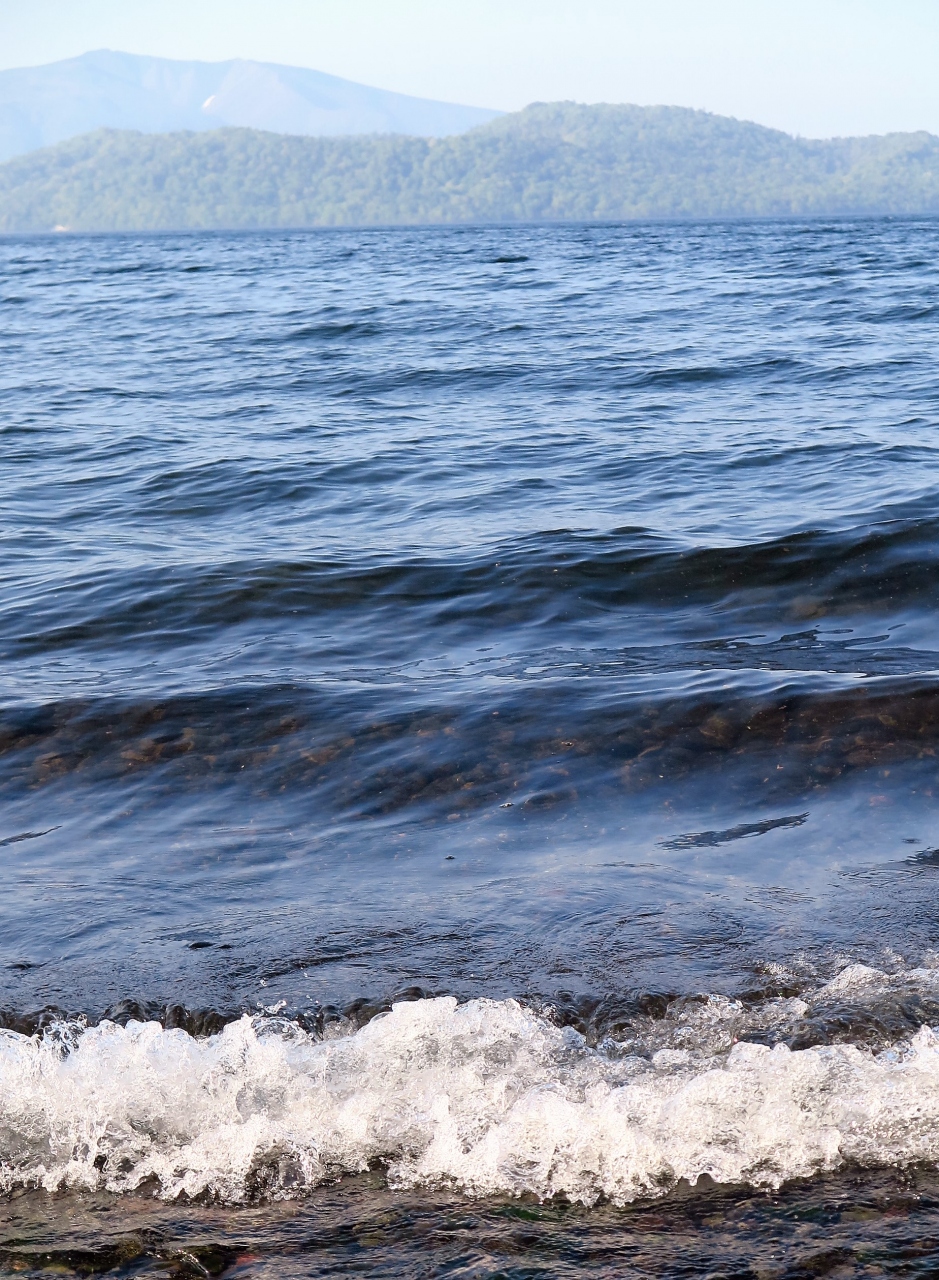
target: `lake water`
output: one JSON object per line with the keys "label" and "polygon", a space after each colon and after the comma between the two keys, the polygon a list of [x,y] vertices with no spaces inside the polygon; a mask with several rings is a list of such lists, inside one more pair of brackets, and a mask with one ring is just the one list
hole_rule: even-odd
{"label": "lake water", "polygon": [[939,222],[856,221],[0,239],[0,817],[0,1269],[141,1275],[920,1275],[939,1260],[939,812]]}

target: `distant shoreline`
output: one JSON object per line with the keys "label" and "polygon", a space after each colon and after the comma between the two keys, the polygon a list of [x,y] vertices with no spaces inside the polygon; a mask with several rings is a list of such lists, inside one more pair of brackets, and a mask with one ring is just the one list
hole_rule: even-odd
{"label": "distant shoreline", "polygon": [[534,225],[932,216],[939,213],[939,138],[924,132],[820,141],[800,139],[762,126],[682,108],[559,104],[537,104],[459,135],[433,139],[394,134],[306,137],[232,128],[163,134],[99,130],[0,164],[0,233],[225,230],[299,230],[335,227]]}
{"label": "distant shoreline", "polygon": [[920,214],[891,214],[877,213],[826,215],[800,215],[681,218],[644,218],[600,220],[486,221],[451,223],[336,224],[317,226],[263,226],[234,228],[218,227],[207,228],[173,227],[150,229],[81,230],[68,228],[34,231],[0,231],[0,241],[74,238],[83,239],[190,236],[195,237],[241,237],[279,235],[343,234],[349,232],[377,233],[423,231],[442,232],[566,228],[604,229],[653,227],[717,227],[737,224],[760,226],[804,224],[816,229],[820,223],[849,224],[878,222],[907,223],[931,222],[939,219],[939,211]]}

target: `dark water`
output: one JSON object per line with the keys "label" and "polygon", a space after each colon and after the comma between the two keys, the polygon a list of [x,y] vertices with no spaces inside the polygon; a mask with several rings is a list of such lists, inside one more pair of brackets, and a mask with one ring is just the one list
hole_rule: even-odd
{"label": "dark water", "polygon": [[939,1024],[939,223],[873,221],[0,240],[0,557],[0,857],[0,1191],[7,1191],[0,1266],[191,1274],[829,1274],[918,1274],[939,1265],[939,1050],[920,1028]]}

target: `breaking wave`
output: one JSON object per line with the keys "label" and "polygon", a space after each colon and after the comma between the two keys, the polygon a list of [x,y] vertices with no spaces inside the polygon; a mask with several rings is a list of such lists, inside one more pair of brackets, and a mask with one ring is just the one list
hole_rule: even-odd
{"label": "breaking wave", "polygon": [[[579,1033],[511,1000],[458,1002],[449,997],[398,1004],[360,1029],[320,1039],[277,1015],[246,1016],[204,1040],[153,1023],[58,1024],[39,1037],[0,1032],[0,1186],[6,1193],[20,1186],[127,1191],[147,1185],[163,1198],[206,1197],[228,1202],[295,1196],[342,1175],[382,1165],[392,1186],[454,1186],[472,1195],[561,1196],[590,1205],[603,1197],[618,1203],[665,1192],[680,1180],[771,1186],[849,1164],[875,1166],[939,1161],[939,1038],[928,1025],[884,1049],[843,1042],[798,1049],[739,1036],[782,1035],[806,1014],[806,1000],[777,998],[747,1013],[738,1002],[712,996],[665,1020],[644,1044],[611,1040],[591,1048]],[[895,986],[937,989],[939,973],[910,971],[898,979],[855,965],[821,990],[823,998],[881,999]]]}

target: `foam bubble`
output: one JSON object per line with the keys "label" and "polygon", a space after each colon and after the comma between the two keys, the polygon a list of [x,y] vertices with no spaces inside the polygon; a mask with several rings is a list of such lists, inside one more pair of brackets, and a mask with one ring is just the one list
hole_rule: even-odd
{"label": "foam bubble", "polygon": [[[109,1024],[40,1038],[0,1032],[0,1187],[105,1188],[119,1193],[151,1182],[162,1197],[212,1195],[226,1201],[298,1194],[329,1178],[383,1163],[393,1185],[453,1185],[473,1194],[560,1194],[589,1204],[604,1195],[617,1203],[660,1192],[681,1178],[772,1186],[844,1163],[895,1164],[939,1160],[939,1038],[925,1026],[907,1042],[877,1054],[847,1043],[799,1050],[741,1042],[714,1056],[679,1045],[644,1056],[589,1047],[577,1032],[557,1027],[515,1002],[442,998],[401,1004],[354,1033],[323,1042],[284,1020],[245,1017],[205,1041],[150,1023]],[[718,1002],[703,1015],[719,1021],[728,1009]]]}

